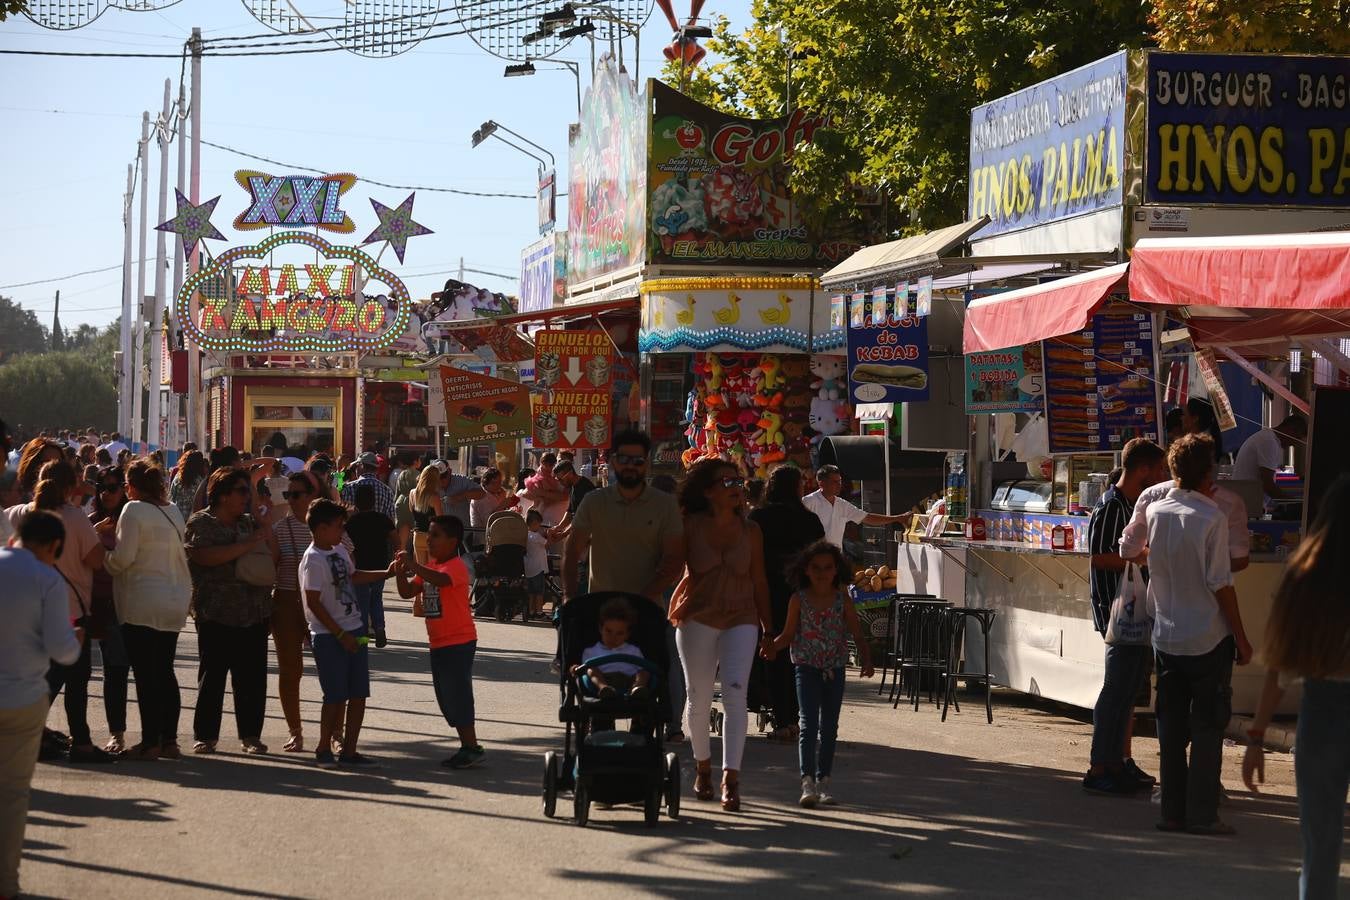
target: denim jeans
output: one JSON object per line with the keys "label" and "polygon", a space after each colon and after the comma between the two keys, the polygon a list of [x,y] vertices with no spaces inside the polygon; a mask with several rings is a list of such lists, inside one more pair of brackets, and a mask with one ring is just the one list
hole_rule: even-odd
{"label": "denim jeans", "polygon": [[[797,665],[796,680],[799,709],[799,758],[801,775],[819,779],[830,776],[835,750],[838,726],[845,686],[845,671],[843,667],[828,671],[809,666]],[[820,744],[818,755],[816,746],[818,736]]]}
{"label": "denim jeans", "polygon": [[1350,682],[1309,680],[1305,683],[1297,728],[1295,763],[1300,822],[1303,846],[1303,862],[1300,880],[1300,897],[1304,900],[1322,900],[1336,897],[1339,878],[1347,785],[1350,778]]}
{"label": "denim jeans", "polygon": [[384,581],[375,583],[354,585],[359,606],[363,612],[369,631],[384,631],[386,622],[383,600]]}
{"label": "denim jeans", "polygon": [[[1157,652],[1157,726],[1160,751],[1160,770],[1162,817],[1164,821],[1194,826],[1210,825],[1218,819],[1218,804],[1224,733],[1231,714],[1231,680],[1235,648],[1234,640],[1230,635],[1207,653],[1196,655],[1176,655]],[[1191,747],[1188,765],[1187,744]]]}
{"label": "denim jeans", "polygon": [[1141,682],[1147,676],[1149,658],[1154,651],[1147,645],[1118,645],[1106,644],[1105,649],[1105,664],[1104,681],[1093,711],[1093,733],[1090,757],[1091,764],[1117,768],[1123,764],[1125,739]]}

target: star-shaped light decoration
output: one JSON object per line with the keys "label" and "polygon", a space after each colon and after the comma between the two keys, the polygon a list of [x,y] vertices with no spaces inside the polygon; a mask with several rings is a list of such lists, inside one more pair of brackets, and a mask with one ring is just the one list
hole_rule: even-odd
{"label": "star-shaped light decoration", "polygon": [[218,196],[202,204],[194,206],[181,192],[175,189],[177,208],[176,217],[157,226],[156,230],[179,234],[183,244],[185,256],[190,256],[198,240],[210,239],[225,240],[225,236],[210,222],[210,218],[220,197]]}
{"label": "star-shaped light decoration", "polygon": [[387,207],[372,198],[370,201],[381,223],[362,243],[366,244],[383,240],[388,242],[393,249],[400,263],[403,263],[408,238],[435,233],[433,231],[412,220],[412,211],[416,192],[409,195],[397,208]]}

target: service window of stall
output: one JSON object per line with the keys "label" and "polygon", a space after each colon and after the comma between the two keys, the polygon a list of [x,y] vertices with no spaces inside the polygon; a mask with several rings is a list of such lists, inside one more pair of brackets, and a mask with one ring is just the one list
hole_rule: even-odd
{"label": "service window of stall", "polygon": [[287,389],[247,387],[245,401],[245,431],[250,451],[258,455],[266,444],[288,452],[284,454],[305,458],[307,454],[317,451],[338,454],[346,451],[342,444],[341,389],[308,388],[304,389]]}

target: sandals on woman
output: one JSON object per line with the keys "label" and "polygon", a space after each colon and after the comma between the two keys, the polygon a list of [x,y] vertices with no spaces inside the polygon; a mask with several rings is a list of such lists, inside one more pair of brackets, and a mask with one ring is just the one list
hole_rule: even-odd
{"label": "sandals on woman", "polygon": [[242,752],[248,755],[262,755],[268,752],[268,747],[259,740],[255,738],[241,739],[241,746]]}
{"label": "sandals on woman", "polygon": [[734,774],[729,770],[724,770],[722,788],[721,806],[724,811],[731,812],[739,812],[741,804],[738,774]]}
{"label": "sandals on woman", "polygon": [[711,776],[711,759],[696,762],[696,770],[693,791],[696,799],[705,801],[713,799],[713,788]]}
{"label": "sandals on woman", "polygon": [[206,755],[213,754],[216,750],[217,741],[206,741],[198,740],[193,744],[192,753],[199,755]]}
{"label": "sandals on woman", "polygon": [[283,752],[296,753],[303,752],[304,748],[303,734],[295,733],[290,736],[283,746]]}
{"label": "sandals on woman", "polygon": [[103,748],[105,752],[114,755],[120,755],[126,751],[125,737],[123,733],[113,733]]}

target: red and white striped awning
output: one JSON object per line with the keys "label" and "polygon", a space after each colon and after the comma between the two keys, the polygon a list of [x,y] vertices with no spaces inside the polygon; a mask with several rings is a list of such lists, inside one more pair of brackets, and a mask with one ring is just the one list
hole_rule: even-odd
{"label": "red and white striped awning", "polygon": [[1110,294],[1125,287],[1128,264],[1120,264],[1022,289],[975,299],[967,306],[963,339],[964,353],[983,352],[1017,346],[1083,330]]}

